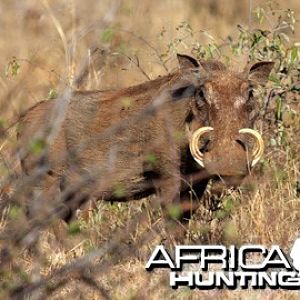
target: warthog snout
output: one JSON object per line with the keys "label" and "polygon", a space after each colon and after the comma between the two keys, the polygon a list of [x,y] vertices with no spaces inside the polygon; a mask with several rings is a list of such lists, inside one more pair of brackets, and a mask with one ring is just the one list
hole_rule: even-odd
{"label": "warthog snout", "polygon": [[[190,141],[190,150],[192,155],[199,165],[207,170],[212,175],[217,175],[221,177],[243,177],[248,174],[252,167],[254,167],[261,158],[264,150],[264,143],[260,134],[255,130],[248,128],[241,129],[235,134],[222,136],[218,135],[214,135],[214,127],[202,127],[193,132]],[[201,142],[203,138],[205,142]]]}

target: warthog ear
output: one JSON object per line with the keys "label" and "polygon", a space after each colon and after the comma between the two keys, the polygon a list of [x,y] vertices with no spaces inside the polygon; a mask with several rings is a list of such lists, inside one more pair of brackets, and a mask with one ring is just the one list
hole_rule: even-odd
{"label": "warthog ear", "polygon": [[254,64],[250,67],[248,75],[248,79],[258,84],[264,84],[267,80],[270,73],[274,65],[274,62],[263,61]]}
{"label": "warthog ear", "polygon": [[194,58],[190,56],[187,55],[177,54],[177,58],[179,63],[179,65],[181,69],[186,68],[195,68],[199,67],[199,65],[198,61]]}

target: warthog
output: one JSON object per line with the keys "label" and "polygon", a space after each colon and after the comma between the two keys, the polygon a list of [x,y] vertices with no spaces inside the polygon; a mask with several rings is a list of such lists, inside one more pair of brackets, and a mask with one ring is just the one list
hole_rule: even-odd
{"label": "warthog", "polygon": [[[48,171],[41,184],[45,191],[60,189],[71,191],[65,194],[64,200],[71,211],[63,217],[68,218],[76,207],[88,198],[112,200],[117,199],[139,198],[159,191],[164,206],[169,206],[184,196],[187,188],[186,180],[190,178],[195,185],[214,177],[220,178],[229,185],[238,185],[260,159],[263,149],[263,142],[259,133],[253,129],[256,104],[252,91],[255,85],[262,84],[266,81],[273,66],[273,62],[259,62],[249,67],[242,73],[231,71],[220,61],[198,61],[186,55],[178,55],[179,69],[170,74],[139,85],[119,90],[101,91],[73,91],[61,128],[43,156],[43,162],[48,164]],[[21,145],[25,144],[50,121],[50,111],[59,99],[40,102],[28,111],[23,118],[19,138]],[[23,171],[31,175],[37,162],[36,156],[31,153],[22,158]],[[69,187],[79,187],[76,192]]]}

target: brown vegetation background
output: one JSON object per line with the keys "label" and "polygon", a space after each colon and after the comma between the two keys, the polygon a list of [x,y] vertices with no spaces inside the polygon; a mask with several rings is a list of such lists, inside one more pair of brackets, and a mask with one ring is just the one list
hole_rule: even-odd
{"label": "brown vegetation background", "polygon": [[[219,44],[226,43],[228,36],[238,37],[237,24],[255,29],[258,25],[255,16],[255,9],[259,6],[267,8],[271,1],[223,0],[126,0],[122,1],[96,0],[0,0],[0,123],[6,125],[27,108],[43,99],[53,98],[70,83],[88,59],[88,68],[81,81],[73,82],[74,86],[83,89],[107,89],[133,85],[165,74],[177,67],[175,52],[191,54],[192,50],[183,28],[187,22],[195,33],[193,37],[200,45],[213,41]],[[159,234],[154,231],[155,218],[145,202],[111,205],[102,203],[90,219],[80,221],[80,233],[70,235],[62,245],[56,242],[52,230],[45,230],[42,235],[41,249],[38,258],[29,254],[23,249],[14,249],[12,264],[4,267],[2,254],[0,277],[3,297],[7,297],[12,290],[25,282],[34,283],[51,277],[54,272],[75,259],[90,253],[91,249],[100,248],[116,236],[119,228],[127,228],[128,237],[120,242],[125,248],[112,247],[113,253],[109,254],[98,272],[85,278],[64,271],[56,276],[70,279],[55,287],[49,294],[50,299],[101,299],[110,297],[114,299],[204,299],[208,298],[277,299],[298,299],[297,293],[277,291],[215,291],[205,292],[184,290],[174,291],[168,288],[168,279],[165,272],[146,273],[144,266],[150,249],[159,242]],[[229,243],[259,243],[267,245],[278,244],[288,251],[300,228],[300,210],[299,137],[298,122],[286,118],[287,135],[290,140],[290,147],[268,147],[265,156],[268,163],[259,184],[250,198],[242,198],[234,193],[230,195],[234,207],[222,230],[222,241]],[[0,141],[1,159],[1,176],[7,176],[7,168],[18,170],[18,162],[10,160],[9,149],[15,140],[13,135]],[[283,11],[289,8],[295,12],[295,19],[300,21],[300,6],[297,0],[287,0],[278,4],[272,2],[274,10]],[[147,223],[133,228],[129,225],[132,214],[146,208],[148,215]],[[196,219],[190,223],[190,238],[201,236],[209,230]],[[300,41],[300,22],[295,22],[295,33],[287,32],[293,42]],[[126,253],[128,240],[139,245],[134,253]],[[246,57],[238,61],[233,60],[234,67],[241,68],[246,62]],[[145,231],[151,232],[153,238],[151,243],[143,241]],[[262,26],[267,27],[276,23],[271,14]],[[299,99],[293,107],[299,117]],[[0,228],[5,229],[7,223],[4,215]],[[118,250],[125,254],[126,258],[117,255]],[[98,256],[96,262],[104,262]],[[15,271],[16,266],[22,271]],[[41,296],[37,293],[34,299]]]}

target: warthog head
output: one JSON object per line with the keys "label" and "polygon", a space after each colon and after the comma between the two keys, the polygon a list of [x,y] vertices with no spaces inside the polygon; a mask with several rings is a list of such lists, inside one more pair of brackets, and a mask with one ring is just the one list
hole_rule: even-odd
{"label": "warthog head", "polygon": [[248,175],[250,170],[261,158],[264,148],[264,144],[262,138],[258,132],[253,129],[255,117],[257,114],[257,109],[256,100],[253,94],[253,90],[256,85],[265,83],[273,66],[273,62],[260,62],[253,65],[241,73],[230,71],[220,61],[206,61],[200,62],[190,59],[191,67],[193,64],[194,72],[199,76],[200,84],[196,89],[194,101],[192,103],[192,114],[190,117],[192,120],[187,127],[188,132],[190,136],[190,150],[192,155],[199,165],[207,170],[211,176],[217,176],[231,185],[239,184],[241,179]]}

